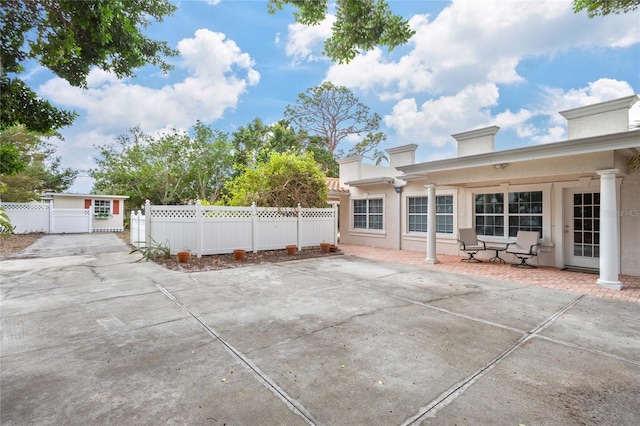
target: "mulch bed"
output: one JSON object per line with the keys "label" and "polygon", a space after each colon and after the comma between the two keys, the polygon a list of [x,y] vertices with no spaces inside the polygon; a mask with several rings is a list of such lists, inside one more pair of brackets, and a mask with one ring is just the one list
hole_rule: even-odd
{"label": "mulch bed", "polygon": [[274,250],[260,251],[256,253],[251,252],[247,252],[244,261],[235,260],[233,254],[208,255],[197,258],[193,253],[187,263],[179,263],[175,255],[167,259],[157,259],[155,262],[171,270],[183,272],[195,272],[227,269],[248,266],[276,263],[296,260],[343,255],[342,251],[338,250],[334,252],[322,253],[319,247],[303,248],[292,255],[288,255],[286,250]]}

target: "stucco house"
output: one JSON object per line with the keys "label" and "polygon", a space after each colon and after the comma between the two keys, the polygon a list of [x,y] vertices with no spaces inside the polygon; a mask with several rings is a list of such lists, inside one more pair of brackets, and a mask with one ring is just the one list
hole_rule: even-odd
{"label": "stucco house", "polygon": [[[627,169],[628,158],[640,152],[640,132],[630,124],[630,109],[640,98],[635,95],[620,99],[560,112],[568,122],[568,140],[495,152],[495,136],[500,129],[495,126],[452,135],[458,145],[458,157],[415,164],[415,144],[388,149],[390,166],[384,167],[362,163],[360,157],[340,160],[340,186],[348,189],[348,194],[340,194],[341,242],[347,243],[426,252],[426,262],[438,263],[438,254],[460,254],[457,242],[458,228],[474,228],[481,239],[496,244],[513,243],[518,230],[539,231],[542,238],[537,262],[542,265],[593,269],[599,271],[598,285],[605,288],[621,289],[619,274],[640,276],[640,172]],[[494,253],[487,251],[484,256],[491,257]],[[507,255],[508,262],[516,260]]]}
{"label": "stucco house", "polygon": [[[123,231],[124,227],[124,202],[129,196],[113,195],[81,194],[57,193],[45,193],[43,197],[44,202],[50,200],[54,212],[58,212],[63,213],[66,209],[70,215],[72,211],[88,210],[91,217],[90,232],[116,232]],[[88,232],[86,230],[77,232]]]}

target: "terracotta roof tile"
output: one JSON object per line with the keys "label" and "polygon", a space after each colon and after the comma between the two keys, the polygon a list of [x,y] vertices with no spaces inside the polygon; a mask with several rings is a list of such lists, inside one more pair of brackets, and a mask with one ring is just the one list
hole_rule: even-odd
{"label": "terracotta roof tile", "polygon": [[347,193],[350,191],[349,190],[345,188],[340,186],[339,178],[331,178],[327,177],[326,180],[327,185],[330,192],[340,192]]}

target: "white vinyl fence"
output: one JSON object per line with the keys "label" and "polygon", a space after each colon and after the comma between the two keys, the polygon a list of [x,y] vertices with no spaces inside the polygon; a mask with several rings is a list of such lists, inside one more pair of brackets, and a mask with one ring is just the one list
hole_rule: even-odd
{"label": "white vinyl fence", "polygon": [[88,233],[92,232],[92,209],[52,209],[52,202],[44,203],[39,202],[23,203],[3,203],[0,204],[3,207],[9,218],[16,234],[41,232],[44,233]]}
{"label": "white vinyl fence", "polygon": [[130,228],[130,242],[138,247],[160,244],[169,246],[172,254],[184,250],[189,250],[198,256],[214,254],[232,253],[235,248],[256,252],[260,250],[284,249],[286,245],[295,244],[299,249],[318,245],[323,242],[337,244],[337,207],[327,208],[261,208],[254,205],[247,207],[203,206],[199,202],[194,205],[178,206],[170,206],[145,204],[145,215],[140,211],[131,213]]}

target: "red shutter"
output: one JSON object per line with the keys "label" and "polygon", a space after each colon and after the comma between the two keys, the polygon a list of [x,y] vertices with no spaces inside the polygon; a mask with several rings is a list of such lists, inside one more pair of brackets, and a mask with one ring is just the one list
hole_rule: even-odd
{"label": "red shutter", "polygon": [[85,199],[84,202],[84,207],[85,209],[89,209],[91,207],[92,201],[91,199]]}
{"label": "red shutter", "polygon": [[119,200],[113,200],[113,213],[114,215],[118,215],[119,213]]}

